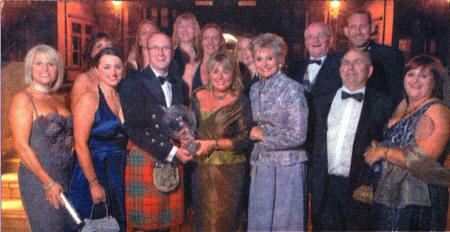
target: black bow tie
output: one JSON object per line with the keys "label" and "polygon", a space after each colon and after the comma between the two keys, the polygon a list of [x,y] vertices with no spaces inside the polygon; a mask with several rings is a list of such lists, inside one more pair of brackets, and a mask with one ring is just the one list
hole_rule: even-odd
{"label": "black bow tie", "polygon": [[364,94],[360,92],[359,93],[351,94],[345,91],[342,91],[341,98],[344,100],[348,98],[352,98],[359,102],[361,102],[363,99],[364,98]]}
{"label": "black bow tie", "polygon": [[162,85],[167,81],[169,81],[169,78],[166,76],[159,76],[157,77],[161,84]]}
{"label": "black bow tie", "polygon": [[315,63],[320,66],[322,64],[322,60],[320,59],[309,59],[309,60],[308,64],[312,64]]}

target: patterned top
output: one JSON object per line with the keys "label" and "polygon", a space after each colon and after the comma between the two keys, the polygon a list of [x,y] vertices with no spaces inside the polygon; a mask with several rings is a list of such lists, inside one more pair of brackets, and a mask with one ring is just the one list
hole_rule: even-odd
{"label": "patterned top", "polygon": [[391,147],[404,147],[408,145],[414,144],[416,143],[415,138],[415,134],[417,125],[421,117],[428,108],[432,105],[440,101],[433,101],[428,103],[409,117],[403,120],[397,122],[389,128],[386,126],[383,132],[383,136],[387,140],[382,143],[386,146]]}
{"label": "patterned top", "polygon": [[251,157],[252,164],[258,160],[269,166],[284,166],[296,164],[307,160],[306,152],[299,148],[305,141],[307,133],[307,129],[308,109],[303,87],[297,82],[289,78],[284,74],[277,73],[268,79],[263,77],[251,87],[250,94],[253,120],[264,132],[263,140],[255,144]]}
{"label": "patterned top", "polygon": [[[429,206],[431,203],[429,190],[426,184],[421,180],[414,176],[410,170],[394,164],[384,161],[383,164],[383,172],[381,178],[381,180],[378,185],[375,197],[375,201],[393,208],[403,208],[409,205],[416,205]],[[403,120],[397,122],[389,128],[387,126],[384,130],[384,135],[385,141],[380,143],[382,146],[403,148],[407,146],[416,144],[415,135],[416,129],[421,117],[430,106],[440,102],[438,101],[433,101],[428,103],[409,117]],[[442,164],[446,157],[447,151],[444,151],[437,161]],[[426,165],[424,162],[423,170],[426,170]]]}

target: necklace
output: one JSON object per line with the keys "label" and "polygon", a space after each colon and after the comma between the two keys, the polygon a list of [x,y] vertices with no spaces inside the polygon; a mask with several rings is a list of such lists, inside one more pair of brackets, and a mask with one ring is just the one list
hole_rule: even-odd
{"label": "necklace", "polygon": [[406,108],[401,117],[401,119],[402,121],[405,117],[406,116],[414,112],[418,109],[418,107],[422,105],[422,103],[429,99],[430,98],[425,98],[425,99],[421,101],[417,104],[416,105],[412,110],[408,110],[409,106],[409,102]]}
{"label": "necklace", "polygon": [[214,92],[214,88],[211,88],[211,93],[214,98],[220,101],[218,102],[221,103],[222,103],[222,100],[231,92],[229,91],[224,94],[225,95],[220,96],[216,96]]}
{"label": "necklace", "polygon": [[31,85],[37,90],[43,93],[47,93],[46,94],[50,92],[50,90],[40,86],[38,86],[34,84]]}

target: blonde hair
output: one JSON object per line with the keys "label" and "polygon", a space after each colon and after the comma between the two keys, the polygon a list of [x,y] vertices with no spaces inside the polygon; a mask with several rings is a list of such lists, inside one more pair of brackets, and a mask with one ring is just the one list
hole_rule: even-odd
{"label": "blonde hair", "polygon": [[31,85],[33,82],[32,67],[36,53],[42,53],[53,62],[55,63],[57,70],[57,75],[56,80],[53,84],[52,88],[49,90],[56,92],[60,87],[63,82],[64,78],[64,68],[63,61],[60,55],[57,50],[47,45],[43,44],[39,44],[30,49],[27,53],[25,57],[24,65],[25,73],[24,77],[26,85]]}
{"label": "blonde hair", "polygon": [[178,16],[177,17],[173,26],[174,30],[172,37],[172,41],[173,45],[174,48],[180,44],[181,42],[178,35],[179,31],[178,27],[181,22],[184,21],[188,21],[193,24],[194,30],[194,36],[193,41],[192,41],[194,46],[198,47],[200,39],[200,27],[198,22],[195,16],[191,13],[187,12],[182,14]]}
{"label": "blonde hair", "polygon": [[255,55],[258,50],[266,48],[267,49],[273,49],[275,52],[276,57],[279,64],[284,65],[285,63],[285,58],[288,52],[288,47],[283,38],[275,34],[271,33],[266,33],[258,35],[251,43],[251,46],[253,55]]}
{"label": "blonde hair", "polygon": [[209,76],[209,75],[213,70],[216,64],[221,64],[224,69],[228,69],[232,71],[233,82],[231,87],[234,92],[238,92],[242,90],[244,86],[241,80],[241,75],[238,63],[238,59],[232,53],[225,51],[216,51],[218,52],[214,52],[208,60],[206,65],[208,76],[208,88],[211,88],[211,82]]}

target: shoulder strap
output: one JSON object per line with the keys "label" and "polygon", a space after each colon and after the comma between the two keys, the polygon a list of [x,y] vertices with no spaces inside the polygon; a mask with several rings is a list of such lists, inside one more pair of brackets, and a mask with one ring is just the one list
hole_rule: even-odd
{"label": "shoulder strap", "polygon": [[430,107],[435,104],[441,104],[446,105],[445,103],[439,100],[436,100],[432,101],[423,106],[421,110],[419,110],[423,112],[421,113],[423,113]]}
{"label": "shoulder strap", "polygon": [[29,92],[25,91],[24,91],[30,99],[34,110],[36,115],[36,119],[39,115],[37,109],[33,100],[32,96]]}

